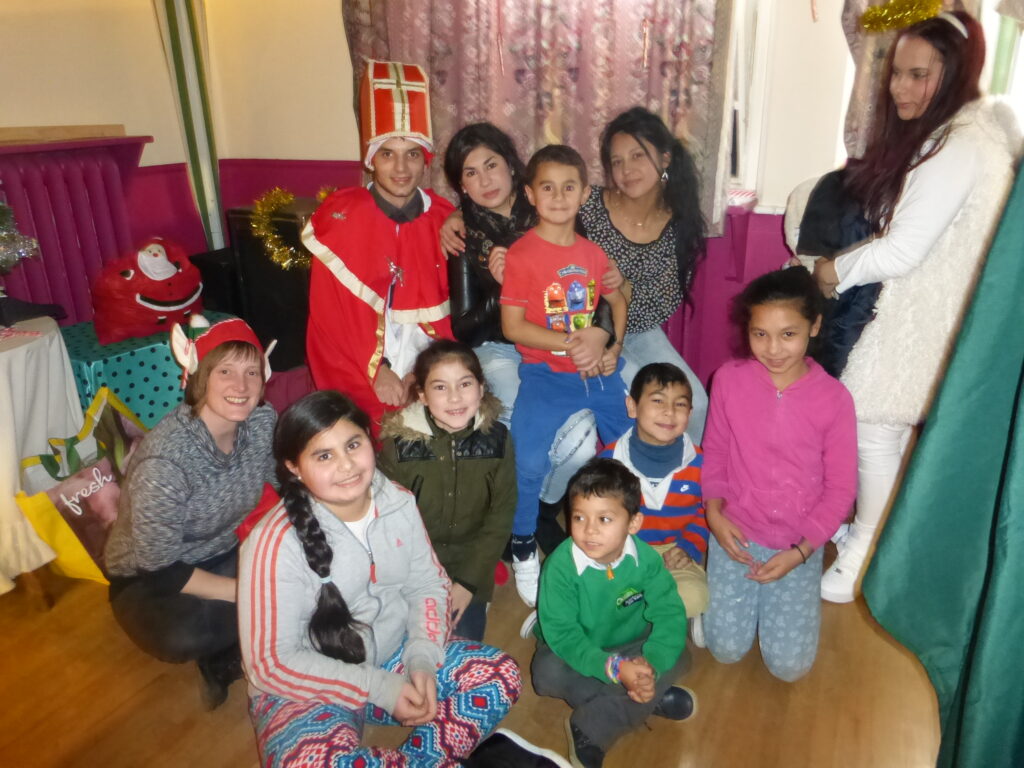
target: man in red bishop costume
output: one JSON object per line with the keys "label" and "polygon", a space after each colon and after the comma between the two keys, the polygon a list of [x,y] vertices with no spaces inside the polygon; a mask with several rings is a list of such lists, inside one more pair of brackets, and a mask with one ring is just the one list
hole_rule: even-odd
{"label": "man in red bishop costume", "polygon": [[435,338],[452,338],[446,263],[439,242],[439,229],[454,207],[447,201],[419,185],[433,152],[427,77],[419,66],[369,60],[361,86],[361,134],[365,165],[373,174],[368,188],[345,188],[330,194],[312,216],[301,239],[313,255],[307,335],[307,359],[317,389],[337,389],[349,396],[372,417],[375,432],[385,411],[403,407],[412,395],[411,369],[417,354]]}

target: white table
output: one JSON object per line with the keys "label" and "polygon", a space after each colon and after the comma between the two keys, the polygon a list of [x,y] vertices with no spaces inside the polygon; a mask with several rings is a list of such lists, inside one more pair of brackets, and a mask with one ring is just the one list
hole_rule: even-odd
{"label": "white table", "polygon": [[18,323],[15,329],[41,332],[40,336],[17,336],[0,340],[0,595],[14,588],[13,579],[20,574],[40,567],[55,557],[53,550],[39,538],[16,506],[15,495],[20,488],[19,467],[21,459],[48,451],[47,440],[52,437],[66,437],[76,434],[82,427],[83,419],[69,358],[56,322],[47,316]]}

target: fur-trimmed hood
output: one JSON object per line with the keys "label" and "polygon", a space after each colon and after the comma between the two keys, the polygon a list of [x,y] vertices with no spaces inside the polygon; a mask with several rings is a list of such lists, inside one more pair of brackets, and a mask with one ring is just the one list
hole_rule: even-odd
{"label": "fur-trimmed hood", "polygon": [[[433,418],[429,416],[425,405],[418,400],[399,411],[388,414],[384,418],[381,433],[381,439],[391,438],[410,441],[427,441],[433,437],[435,428]],[[485,391],[473,423],[473,429],[481,431],[485,434],[489,433],[501,414],[502,402],[490,392]]]}
{"label": "fur-trimmed hood", "polygon": [[484,394],[476,418],[464,429],[453,434],[436,425],[424,405],[417,402],[392,415],[385,421],[377,466],[396,482],[409,489],[415,498],[437,556],[452,580],[470,590],[477,602],[490,600],[493,588],[494,569],[510,533],[517,499],[514,452],[508,428],[497,419],[502,404],[494,395]]}

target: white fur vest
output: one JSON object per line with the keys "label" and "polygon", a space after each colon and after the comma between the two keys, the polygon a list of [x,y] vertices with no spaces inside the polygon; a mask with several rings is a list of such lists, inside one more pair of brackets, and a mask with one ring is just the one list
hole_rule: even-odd
{"label": "white fur vest", "polygon": [[874,320],[868,324],[851,353],[842,380],[853,395],[859,421],[880,424],[915,424],[923,420],[939,385],[1013,181],[1014,165],[1020,142],[1014,121],[1005,105],[982,98],[963,107],[952,120],[952,129],[942,153],[954,142],[967,142],[972,147],[980,173],[964,204],[925,259],[907,274],[884,281]]}

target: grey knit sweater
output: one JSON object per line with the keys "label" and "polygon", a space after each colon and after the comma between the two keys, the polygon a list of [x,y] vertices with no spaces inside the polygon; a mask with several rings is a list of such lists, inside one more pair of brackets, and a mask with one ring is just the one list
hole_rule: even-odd
{"label": "grey knit sweater", "polygon": [[128,577],[160,571],[179,562],[191,566],[229,550],[237,544],[235,528],[260,499],[263,485],[273,478],[272,437],[277,415],[270,405],[259,406],[238,428],[234,449],[230,454],[222,453],[202,420],[192,416],[190,407],[183,404],[166,416],[144,439],[133,456],[120,499],[118,518],[112,529],[106,547],[106,565],[111,577]]}

